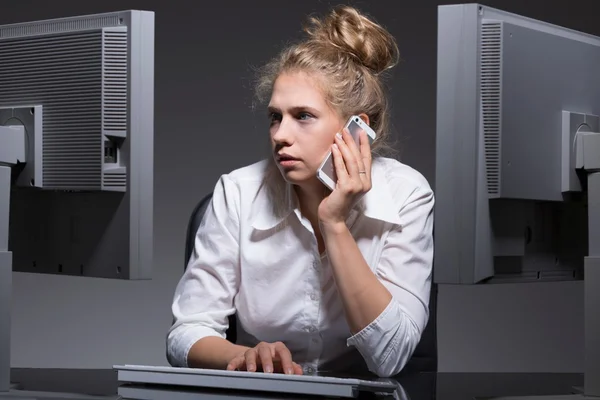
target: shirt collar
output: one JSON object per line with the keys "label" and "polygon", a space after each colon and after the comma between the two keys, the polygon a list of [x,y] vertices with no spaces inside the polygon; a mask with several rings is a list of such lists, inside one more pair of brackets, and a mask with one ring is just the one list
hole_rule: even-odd
{"label": "shirt collar", "polygon": [[[298,199],[292,185],[283,179],[276,167],[271,169],[268,168],[262,183],[251,206],[252,227],[259,230],[267,230],[275,228],[286,219],[293,212],[299,213]],[[363,197],[354,208],[349,218],[350,220],[358,212],[369,218],[375,219],[399,225],[401,224],[397,211],[399,207],[394,201],[385,172],[384,166],[379,163],[374,158],[372,168],[372,188]],[[274,199],[280,198],[283,200],[278,207],[274,207]]]}
{"label": "shirt collar", "polygon": [[364,215],[370,218],[387,222],[398,225],[402,225],[398,212],[401,204],[396,204],[386,173],[385,166],[375,157],[372,164],[372,189],[364,195],[361,202],[361,210]]}
{"label": "shirt collar", "polygon": [[[285,181],[276,166],[268,163],[259,189],[251,205],[252,227],[259,230],[268,230],[274,228],[286,219],[293,210],[297,208],[297,200],[295,192],[291,184]],[[278,198],[284,200],[279,202]]]}

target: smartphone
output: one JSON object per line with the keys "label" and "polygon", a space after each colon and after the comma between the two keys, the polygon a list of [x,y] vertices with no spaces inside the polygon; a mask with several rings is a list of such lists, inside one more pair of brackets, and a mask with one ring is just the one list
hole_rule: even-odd
{"label": "smartphone", "polygon": [[[320,181],[333,191],[337,180],[332,152],[330,151],[321,164],[317,171],[317,176]],[[359,133],[364,130],[371,145],[376,137],[376,133],[358,116],[355,115],[350,117],[345,126],[349,130],[350,134],[358,145],[360,142],[360,138]]]}

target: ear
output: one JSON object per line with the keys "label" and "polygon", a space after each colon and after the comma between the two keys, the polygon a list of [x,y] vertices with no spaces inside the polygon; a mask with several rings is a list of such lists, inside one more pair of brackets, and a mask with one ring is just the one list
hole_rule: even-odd
{"label": "ear", "polygon": [[362,113],[358,115],[367,125],[370,125],[370,121],[368,115],[364,113]]}

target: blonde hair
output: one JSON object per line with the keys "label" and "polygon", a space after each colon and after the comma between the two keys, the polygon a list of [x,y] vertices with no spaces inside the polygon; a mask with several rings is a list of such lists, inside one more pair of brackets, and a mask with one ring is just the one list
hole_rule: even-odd
{"label": "blonde hair", "polygon": [[399,53],[395,39],[388,31],[353,7],[345,6],[337,6],[324,18],[311,17],[304,29],[308,36],[305,40],[285,48],[280,54],[268,62],[259,72],[256,88],[256,95],[260,103],[265,104],[270,98],[275,80],[282,73],[304,72],[320,77],[321,87],[330,106],[345,120],[351,115],[363,113],[367,114],[371,128],[377,133],[377,138],[371,147],[374,155],[394,151],[388,143],[390,133],[389,128],[388,101],[384,85],[384,74],[398,63]]}

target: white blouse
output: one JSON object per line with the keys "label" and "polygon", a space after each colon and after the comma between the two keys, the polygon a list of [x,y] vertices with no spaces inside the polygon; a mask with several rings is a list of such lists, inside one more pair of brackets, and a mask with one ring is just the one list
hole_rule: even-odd
{"label": "white blouse", "polygon": [[172,308],[174,322],[167,335],[167,357],[170,365],[186,367],[188,351],[196,341],[207,336],[225,337],[229,315],[237,313],[237,344],[253,347],[260,342],[282,342],[290,349],[294,361],[302,365],[306,373],[346,370],[352,364],[361,363],[374,374],[385,377],[399,373],[414,352],[429,317],[428,308],[433,262],[433,217],[434,195],[426,179],[415,170],[395,160],[379,157],[372,161],[372,188],[350,214],[347,224],[363,256],[373,272],[394,297],[387,307],[371,324],[353,336],[350,332],[326,253],[320,256],[315,235],[310,223],[300,212],[295,193],[278,173],[284,196],[283,207],[277,212],[263,182],[270,163],[264,160],[221,176],[214,189],[212,201],[198,230],[188,267],[176,288]]}

